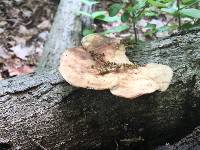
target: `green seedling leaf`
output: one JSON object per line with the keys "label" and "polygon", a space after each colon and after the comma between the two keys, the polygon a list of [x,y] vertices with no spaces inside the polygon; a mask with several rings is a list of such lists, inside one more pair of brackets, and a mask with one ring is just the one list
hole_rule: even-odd
{"label": "green seedling leaf", "polygon": [[139,0],[135,6],[134,5],[135,9],[139,9],[138,10],[142,8],[146,5],[147,0]]}
{"label": "green seedling leaf", "polygon": [[123,8],[123,5],[118,3],[116,3],[112,4],[109,8],[108,13],[109,11],[109,16],[111,16],[112,17],[117,15],[119,11]]}
{"label": "green seedling leaf", "polygon": [[119,25],[121,26],[114,27],[111,29],[109,29],[101,33],[101,34],[105,35],[106,34],[112,33],[116,33],[124,31],[130,28],[129,27],[128,25]]}
{"label": "green seedling leaf", "polygon": [[78,11],[78,15],[80,15],[92,18],[91,14],[88,13],[83,11]]}
{"label": "green seedling leaf", "polygon": [[122,14],[121,19],[122,22],[127,22],[129,20],[130,14],[128,11],[126,11]]}
{"label": "green seedling leaf", "polygon": [[91,14],[91,15],[93,19],[95,19],[99,17],[105,17],[106,15],[106,11],[96,11]]}
{"label": "green seedling leaf", "polygon": [[145,36],[153,36],[155,33],[156,32],[151,30],[149,31],[144,33]]}
{"label": "green seedling leaf", "polygon": [[178,8],[176,7],[171,7],[169,8],[161,8],[161,11],[168,13],[172,15],[176,15],[178,10]]}
{"label": "green seedling leaf", "polygon": [[174,0],[159,0],[164,3],[174,2]]}
{"label": "green seedling leaf", "polygon": [[85,28],[82,32],[82,35],[85,36],[90,35],[88,34],[93,34],[95,32],[91,29],[89,29]]}
{"label": "green seedling leaf", "polygon": [[199,24],[196,24],[186,23],[182,25],[181,28],[183,30],[188,30],[199,29]]}
{"label": "green seedling leaf", "polygon": [[156,34],[157,29],[156,31],[156,25],[155,24],[147,23],[148,24],[144,27],[149,30],[143,34],[146,35],[152,36],[155,32]]}
{"label": "green seedling leaf", "polygon": [[144,27],[147,29],[155,30],[156,28],[156,24],[146,23],[148,24]]}
{"label": "green seedling leaf", "polygon": [[198,9],[193,8],[190,8],[186,9],[182,9],[180,10],[180,14],[183,15],[188,16],[186,17],[196,18],[200,19],[200,10]]}
{"label": "green seedling leaf", "polygon": [[88,13],[83,11],[79,11],[78,14],[81,15],[89,17],[93,19],[96,19],[107,22],[108,23],[110,23],[120,21],[120,17],[117,16],[111,17],[106,14],[108,12],[104,11],[98,11],[94,12],[91,14]]}
{"label": "green seedling leaf", "polygon": [[150,4],[155,7],[162,8],[168,6],[164,3],[159,2],[156,0],[147,0],[149,4]]}
{"label": "green seedling leaf", "polygon": [[158,15],[158,13],[151,11],[147,11],[143,14],[147,17],[157,17]]}
{"label": "green seedling leaf", "polygon": [[138,1],[133,7],[130,7],[128,11],[132,13],[132,14],[136,14],[135,15],[145,7],[147,0],[142,0]]}
{"label": "green seedling leaf", "polygon": [[185,5],[189,5],[194,4],[200,2],[200,0],[182,0],[182,3]]}
{"label": "green seedling leaf", "polygon": [[120,21],[120,17],[116,16],[112,17],[108,16],[100,16],[96,18],[94,19],[96,19],[107,22],[108,23],[116,22]]}

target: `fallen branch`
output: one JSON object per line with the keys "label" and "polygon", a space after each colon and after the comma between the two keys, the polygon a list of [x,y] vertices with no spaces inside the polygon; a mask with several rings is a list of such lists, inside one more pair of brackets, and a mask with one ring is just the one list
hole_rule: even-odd
{"label": "fallen branch", "polygon": [[97,91],[82,89],[74,89],[62,79],[57,70],[53,70],[41,73],[35,73],[6,80],[0,82],[0,139],[3,141],[9,141],[13,148],[20,147],[23,149],[33,149],[33,144],[27,136],[34,139],[44,147],[48,149],[90,149],[114,147],[133,147],[140,143],[147,144],[151,143],[153,145],[165,143],[166,141],[171,142],[180,138],[199,123],[200,119],[200,104],[199,100],[200,96],[200,75],[199,70],[200,31],[195,31],[187,34],[179,35],[148,43],[144,46],[133,49],[127,52],[129,59],[139,62],[140,64],[153,63],[160,63],[168,65],[173,68],[174,74],[172,82],[168,90],[162,93],[158,92],[140,97],[130,102],[125,99],[113,96],[107,91]]}

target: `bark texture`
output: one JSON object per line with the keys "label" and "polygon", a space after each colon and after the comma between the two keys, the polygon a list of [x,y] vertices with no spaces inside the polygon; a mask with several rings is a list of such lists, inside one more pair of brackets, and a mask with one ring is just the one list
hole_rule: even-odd
{"label": "bark texture", "polygon": [[149,43],[127,51],[127,54],[131,60],[138,62],[141,64],[152,62],[164,64],[171,66],[174,72],[173,80],[168,90],[162,93],[158,92],[148,95],[143,96],[131,101],[111,95],[108,91],[95,91],[84,89],[73,88],[65,82],[56,69],[47,72],[39,73],[35,73],[6,80],[0,82],[0,148],[7,147],[26,149],[44,148],[49,149],[115,149],[129,149],[138,148],[142,143],[144,149],[150,149],[158,143],[172,142],[189,133],[193,128],[199,124],[200,118],[200,45],[200,31],[192,31],[190,32],[172,36],[167,38]]}
{"label": "bark texture", "polygon": [[196,127],[198,128],[195,128],[193,132],[182,139],[178,142],[172,145],[166,144],[168,145],[162,146],[157,148],[156,150],[199,150],[200,148],[200,126]]}

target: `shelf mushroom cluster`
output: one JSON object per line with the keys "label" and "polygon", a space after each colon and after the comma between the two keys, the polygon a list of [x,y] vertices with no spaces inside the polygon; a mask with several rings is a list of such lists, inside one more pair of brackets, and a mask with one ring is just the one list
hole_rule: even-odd
{"label": "shelf mushroom cluster", "polygon": [[125,48],[123,44],[121,44],[119,39],[110,38],[102,36],[98,34],[93,34],[87,36],[82,39],[82,46],[68,49],[65,51],[61,57],[60,62],[59,70],[64,79],[70,84],[77,87],[88,88],[90,89],[101,90],[109,89],[112,94],[122,97],[132,99],[145,94],[154,92],[155,90],[164,91],[168,88],[173,75],[172,69],[168,66],[159,64],[148,64],[144,66],[140,66],[131,62],[125,54]]}

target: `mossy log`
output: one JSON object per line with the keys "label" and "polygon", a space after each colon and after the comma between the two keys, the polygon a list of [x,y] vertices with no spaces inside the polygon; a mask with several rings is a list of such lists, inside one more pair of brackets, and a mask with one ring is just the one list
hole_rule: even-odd
{"label": "mossy log", "polygon": [[190,132],[195,126],[199,125],[200,117],[200,42],[200,31],[196,30],[188,33],[182,33],[156,41],[150,42],[127,51],[127,56],[133,61],[143,64],[154,62],[169,65],[174,70],[174,76],[171,84],[167,91],[163,92],[157,92],[137,98],[132,101],[122,98],[114,96],[107,91],[97,91],[75,88],[66,83],[56,69],[44,72],[34,73],[5,80],[0,82],[0,148],[12,147],[12,149],[20,148],[29,150],[38,148],[43,149],[83,149],[132,149],[142,145],[146,149],[150,149],[159,144],[170,143],[176,141]]}

